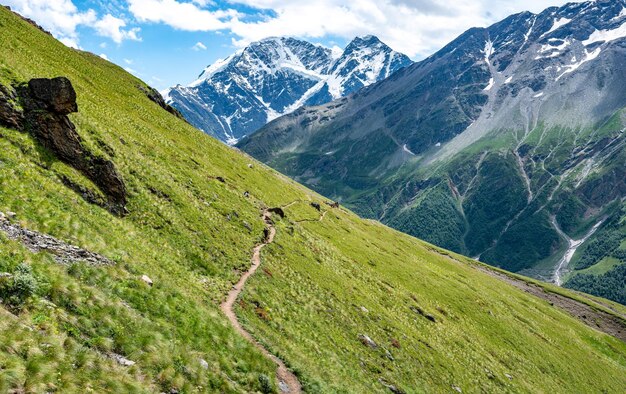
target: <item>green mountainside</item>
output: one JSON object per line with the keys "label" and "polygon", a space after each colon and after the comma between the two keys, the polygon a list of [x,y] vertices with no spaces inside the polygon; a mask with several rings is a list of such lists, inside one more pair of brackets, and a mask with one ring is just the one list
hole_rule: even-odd
{"label": "green mountainside", "polygon": [[[343,208],[330,208],[322,197],[243,154],[201,133],[151,100],[143,82],[93,54],[70,49],[6,9],[0,7],[0,82],[6,94],[23,91],[33,78],[67,77],[76,91],[78,110],[67,115],[80,139],[78,165],[41,142],[35,123],[28,123],[24,131],[0,126],[0,211],[5,212],[12,226],[42,233],[103,256],[112,264],[57,263],[59,256],[26,248],[26,239],[14,239],[0,230],[0,392],[113,392],[224,392],[228,393],[279,392],[275,364],[233,328],[219,305],[249,266],[253,248],[268,238],[263,212],[272,207],[276,236],[261,252],[261,268],[248,281],[234,310],[245,328],[292,369],[307,393],[419,392],[623,392],[626,382],[625,309],[613,303],[496,271],[358,216]],[[124,196],[112,210],[108,190],[94,174],[94,168],[113,168],[124,184]],[[15,98],[7,106],[45,123],[64,119]]]}
{"label": "green mountainside", "polygon": [[[525,12],[513,15],[489,27],[468,30],[433,55],[353,95],[322,106],[304,108],[277,119],[239,143],[238,147],[279,171],[329,197],[338,200],[360,214],[437,245],[502,268],[626,303],[625,255],[626,251],[626,93],[626,35],[625,0],[596,0],[551,7],[538,14]],[[570,244],[584,243],[571,257]]]}

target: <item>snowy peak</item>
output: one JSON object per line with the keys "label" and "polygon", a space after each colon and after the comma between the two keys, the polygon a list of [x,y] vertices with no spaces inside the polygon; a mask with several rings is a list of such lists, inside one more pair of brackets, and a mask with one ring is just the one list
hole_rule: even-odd
{"label": "snowy peak", "polygon": [[331,49],[302,40],[288,37],[270,37],[254,43],[224,59],[220,59],[203,70],[198,79],[185,87],[178,85],[165,91],[164,95],[169,103],[180,110],[192,124],[211,135],[232,144],[242,137],[251,133],[278,116],[291,112],[304,105],[319,105],[344,96],[386,78],[399,69],[412,63],[408,57],[393,50],[374,36],[356,37],[343,50]]}
{"label": "snowy peak", "polygon": [[352,41],[348,45],[341,56],[336,60],[329,70],[329,74],[333,76],[332,81],[341,81],[338,85],[332,86],[336,89],[331,89],[334,99],[356,91],[375,82],[386,78],[399,69],[411,64],[410,59],[405,55],[394,51],[375,36],[369,35],[362,37],[357,37]]}

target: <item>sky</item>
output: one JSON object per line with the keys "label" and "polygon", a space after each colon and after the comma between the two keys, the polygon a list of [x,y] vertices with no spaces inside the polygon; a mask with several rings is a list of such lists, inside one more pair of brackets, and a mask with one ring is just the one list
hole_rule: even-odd
{"label": "sky", "polygon": [[526,11],[539,12],[550,6],[565,4],[564,0],[279,0],[0,0],[0,4],[7,5],[21,14],[34,20],[68,46],[92,52],[123,67],[159,90],[178,84],[186,85],[195,79],[205,67],[254,41],[273,36],[292,36],[330,47],[344,47],[353,37],[374,34],[394,49],[406,54],[414,60],[420,60],[435,52],[468,28],[487,26],[517,12]]}

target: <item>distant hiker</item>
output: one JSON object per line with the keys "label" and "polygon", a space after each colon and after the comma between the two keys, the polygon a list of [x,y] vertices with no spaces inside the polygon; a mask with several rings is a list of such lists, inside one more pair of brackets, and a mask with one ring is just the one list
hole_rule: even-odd
{"label": "distant hiker", "polygon": [[249,198],[250,195],[248,191],[244,191],[243,195],[245,198]]}

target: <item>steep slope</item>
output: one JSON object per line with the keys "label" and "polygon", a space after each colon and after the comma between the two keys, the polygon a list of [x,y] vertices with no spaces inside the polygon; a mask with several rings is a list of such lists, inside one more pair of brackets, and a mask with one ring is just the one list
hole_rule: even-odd
{"label": "steep slope", "polygon": [[271,120],[281,115],[289,113],[303,105],[318,105],[349,94],[389,76],[398,70],[412,63],[408,57],[391,49],[374,36],[356,37],[341,53],[336,53],[330,49],[293,38],[275,37],[256,42],[227,58],[207,67],[194,82],[187,86],[178,85],[163,92],[167,102],[180,110],[192,124],[212,136],[232,144],[244,136],[251,134]]}
{"label": "steep slope", "polygon": [[[344,201],[364,216],[380,219],[396,228],[432,242],[501,267],[559,283],[567,281],[579,255],[576,246],[594,243],[603,228],[623,217],[620,206],[626,194],[625,122],[622,109],[626,106],[624,83],[626,76],[626,2],[622,0],[574,3],[537,14],[518,13],[486,29],[471,29],[432,56],[397,73],[389,79],[364,89],[354,96],[318,107],[306,108],[272,122],[255,135],[239,143],[240,148],[327,196]],[[614,257],[606,267],[625,263]],[[605,257],[598,255],[599,259],[584,264],[594,265]],[[624,244],[615,251],[621,257]],[[622,295],[625,284],[619,279]]]}
{"label": "steep slope", "polygon": [[[275,236],[260,252],[260,269],[248,279],[234,308],[240,322],[262,345],[292,369],[306,392],[407,392],[465,390],[520,392],[620,392],[626,384],[626,342],[598,330],[595,322],[623,324],[624,310],[604,300],[593,300],[576,293],[549,287],[530,294],[496,277],[486,268],[373,222],[362,220],[347,210],[327,207],[321,197],[239,152],[207,136],[149,100],[144,83],[98,56],[68,48],[5,9],[0,7],[0,85],[22,95],[32,78],[67,77],[75,90],[78,110],[60,118],[65,128],[71,121],[90,160],[105,160],[115,167],[126,188],[125,210],[111,212],[99,197],[104,192],[89,176],[39,141],[40,127],[33,122],[21,131],[5,123],[0,128],[0,211],[5,212],[11,224],[42,236],[17,237],[0,230],[0,392],[276,392],[275,364],[237,332],[219,308],[234,284],[250,269],[253,252],[269,239],[263,212],[271,210]],[[557,294],[589,312],[589,326],[570,309],[541,297]],[[61,264],[56,246],[76,244],[77,262]],[[21,99],[13,98],[0,105],[2,115],[24,111]],[[37,112],[45,121],[59,119],[48,107]],[[86,258],[80,249],[105,257],[104,264]]]}

